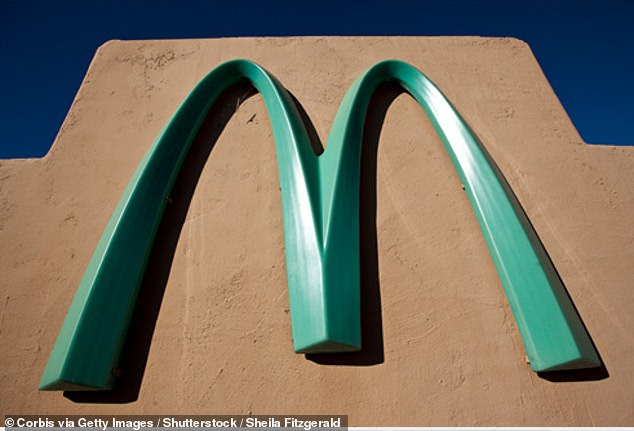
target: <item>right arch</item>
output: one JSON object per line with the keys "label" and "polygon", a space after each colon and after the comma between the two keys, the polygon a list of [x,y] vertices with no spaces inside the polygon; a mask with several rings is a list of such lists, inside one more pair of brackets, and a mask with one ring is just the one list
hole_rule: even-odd
{"label": "right arch", "polygon": [[[324,166],[354,166],[350,161],[359,159],[366,112],[372,96],[380,85],[388,82],[397,84],[413,97],[424,110],[442,141],[462,182],[480,226],[524,342],[531,369],[537,371],[592,368],[600,366],[601,362],[590,338],[548,255],[516,197],[493,160],[465,122],[438,88],[418,69],[402,61],[388,60],[374,65],[355,81],[345,96],[335,119],[322,160]],[[350,177],[358,179],[359,174],[347,175],[339,182],[340,175],[332,174],[336,178],[330,188],[326,183],[331,175],[321,175],[322,186],[332,202],[321,208],[331,209],[355,199],[354,194],[358,189],[358,184],[351,184],[349,190],[341,183],[350,182]],[[324,222],[332,226],[335,215],[324,214]],[[344,231],[323,226],[325,231],[337,235]],[[325,243],[330,239],[326,234]]]}

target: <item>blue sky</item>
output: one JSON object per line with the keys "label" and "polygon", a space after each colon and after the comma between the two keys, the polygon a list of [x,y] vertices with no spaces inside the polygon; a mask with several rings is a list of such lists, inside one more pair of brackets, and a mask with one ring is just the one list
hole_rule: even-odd
{"label": "blue sky", "polygon": [[469,35],[518,37],[529,43],[557,94],[583,137],[588,142],[602,144],[634,145],[631,129],[634,110],[634,1],[623,0],[579,1],[542,0],[524,1],[513,0],[359,1],[355,0],[289,1],[223,0],[138,1],[134,0],[90,1],[0,0],[0,158],[43,156],[47,152],[68,110],[96,48],[109,39],[194,38],[239,36],[332,35]]}

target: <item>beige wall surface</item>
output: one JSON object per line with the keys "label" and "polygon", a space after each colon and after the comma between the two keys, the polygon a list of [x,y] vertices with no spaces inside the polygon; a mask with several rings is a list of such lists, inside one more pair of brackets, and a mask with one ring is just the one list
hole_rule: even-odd
{"label": "beige wall surface", "polygon": [[[582,141],[548,83],[529,47],[519,40],[470,37],[315,37],[156,41],[111,41],[99,48],[49,154],[40,159],[0,160],[0,414],[348,414],[352,425],[451,426],[519,425],[523,426],[634,425],[634,148],[587,145]],[[174,195],[143,285],[141,310],[122,360],[121,386],[115,393],[75,394],[37,391],[37,384],[67,310],[95,246],[135,167],[183,98],[206,73],[224,61],[236,58],[252,59],[271,71],[302,104],[324,145],[340,101],[353,80],[377,61],[393,58],[414,64],[436,83],[472,127],[504,173],[542,239],[606,366],[590,373],[536,375],[526,363],[523,344],[479,227],[450,159],[421,108],[403,93],[388,108],[381,130],[381,108],[376,108],[368,137],[370,169],[376,162],[376,195],[372,172],[365,181],[363,283],[368,310],[378,311],[366,321],[362,354],[310,358],[293,352],[286,285],[282,219],[274,144],[266,110],[259,94],[241,101],[232,94],[209,121]]]}

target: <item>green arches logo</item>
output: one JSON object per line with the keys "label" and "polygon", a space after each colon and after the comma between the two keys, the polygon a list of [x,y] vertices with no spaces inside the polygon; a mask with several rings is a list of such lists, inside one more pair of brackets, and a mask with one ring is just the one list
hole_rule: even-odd
{"label": "green arches logo", "polygon": [[109,389],[114,381],[112,370],[116,367],[147,260],[169,195],[184,159],[208,111],[226,89],[235,84],[248,80],[262,95],[272,124],[276,148],[282,199],[288,286],[294,347],[296,352],[335,352],[359,350],[361,346],[359,266],[359,190],[361,143],[367,109],[374,91],[385,81],[396,82],[422,106],[438,133],[461,179],[480,225],[522,336],[532,369],[536,371],[596,367],[600,362],[591,342],[547,255],[515,197],[489,157],[460,116],[435,85],[415,67],[398,61],[384,61],[368,69],[349,89],[339,108],[324,153],[316,157],[298,109],[283,86],[258,64],[243,60],[236,60],[221,65],[209,73],[190,93],[144,157],[121,198],[97,246],[69,310],[40,382],[40,389],[49,390]]}

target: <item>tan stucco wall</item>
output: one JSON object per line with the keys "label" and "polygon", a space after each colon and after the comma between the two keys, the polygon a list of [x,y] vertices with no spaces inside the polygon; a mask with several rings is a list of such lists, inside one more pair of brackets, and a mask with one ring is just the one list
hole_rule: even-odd
{"label": "tan stucco wall", "polygon": [[[634,425],[634,221],[634,148],[587,146],[576,132],[527,45],[515,39],[461,38],[321,38],[317,37],[158,41],[112,41],[99,48],[51,151],[42,159],[0,161],[0,388],[0,414],[157,413],[349,414],[351,425]],[[170,263],[170,240],[165,240],[150,267],[145,289],[164,294],[139,392],[133,390],[142,375],[125,362],[122,378],[132,388],[113,397],[125,404],[107,403],[109,395],[77,396],[37,391],[37,383],[85,267],[113,209],[138,162],[185,95],[212,68],[233,57],[255,60],[277,76],[302,104],[324,143],[344,92],[356,77],[380,59],[395,58],[412,63],[434,80],[482,140],[515,191],[545,245],[606,365],[602,372],[545,379],[529,370],[521,339],[477,222],[449,159],[422,110],[408,96],[400,95],[388,110],[378,145],[376,215],[377,247],[368,246],[363,271],[370,300],[376,302],[380,285],[383,360],[375,323],[366,341],[371,351],[345,359],[315,360],[293,353],[286,287],[282,222],[274,144],[264,105],[258,94],[245,101],[227,123],[203,168]],[[143,365],[143,341],[135,341],[127,354]],[[186,183],[173,196],[176,209],[187,203]],[[234,107],[224,105],[223,114],[230,115]]]}

